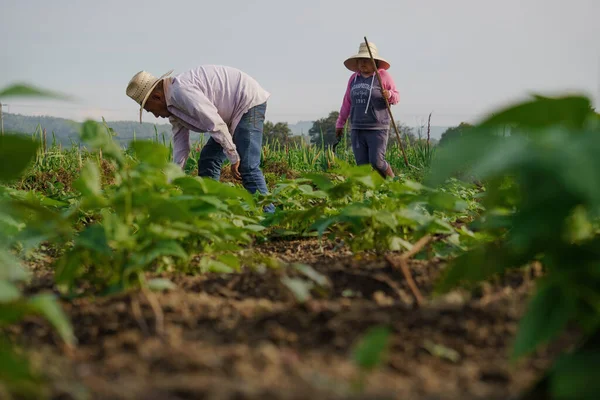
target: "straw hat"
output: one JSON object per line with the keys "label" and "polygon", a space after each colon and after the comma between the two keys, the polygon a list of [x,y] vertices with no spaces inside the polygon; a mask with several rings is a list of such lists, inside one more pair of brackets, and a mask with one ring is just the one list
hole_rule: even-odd
{"label": "straw hat", "polygon": [[172,70],[157,78],[145,71],[141,71],[134,75],[127,87],[126,94],[140,105],[140,124],[142,121],[142,114],[144,106],[153,89],[158,85],[160,81],[171,74],[174,71]]}
{"label": "straw hat", "polygon": [[[358,53],[349,58],[344,61],[344,65],[350,70],[356,72],[358,71],[358,58],[366,58],[370,59],[369,49],[367,47],[366,43],[362,42],[359,47]],[[390,63],[378,55],[378,50],[374,43],[369,42],[369,47],[374,59],[379,62],[379,68],[382,68],[386,70],[390,68]]]}

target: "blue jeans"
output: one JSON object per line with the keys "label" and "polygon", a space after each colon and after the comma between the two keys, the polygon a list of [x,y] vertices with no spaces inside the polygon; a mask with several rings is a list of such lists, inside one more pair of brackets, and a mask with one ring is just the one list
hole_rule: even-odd
{"label": "blue jeans", "polygon": [[[242,116],[237,126],[233,135],[233,140],[240,158],[240,164],[239,169],[242,179],[242,183],[245,189],[252,194],[258,191],[263,194],[268,192],[264,176],[260,168],[261,152],[262,147],[263,127],[266,110],[266,102],[252,108]],[[211,137],[201,151],[198,163],[198,175],[202,177],[208,177],[219,181],[221,171],[221,167],[226,158],[226,156],[221,145]],[[264,212],[274,212],[274,207],[272,204],[264,208]]]}
{"label": "blue jeans", "polygon": [[385,158],[388,139],[388,130],[359,130],[353,129],[351,132],[351,142],[353,151],[357,165],[371,164],[372,168],[376,170],[381,175],[385,177],[385,173],[389,166]]}

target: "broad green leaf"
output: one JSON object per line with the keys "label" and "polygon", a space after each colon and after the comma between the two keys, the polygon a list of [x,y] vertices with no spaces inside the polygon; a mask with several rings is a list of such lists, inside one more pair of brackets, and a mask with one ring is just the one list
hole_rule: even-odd
{"label": "broad green leaf", "polygon": [[9,282],[4,280],[0,280],[0,303],[7,303],[12,302],[18,300],[21,296],[20,292],[13,284]]}
{"label": "broad green leaf", "polygon": [[60,286],[65,285],[69,287],[72,285],[80,270],[85,267],[82,258],[84,254],[80,249],[75,248],[70,250],[60,258],[57,264],[55,275],[55,281]]}
{"label": "broad green leaf", "polygon": [[517,125],[522,128],[541,128],[559,124],[564,124],[572,128],[578,128],[582,127],[585,121],[591,114],[592,109],[590,101],[588,98],[576,96],[569,96],[554,98],[536,96],[536,98],[528,102],[521,103],[495,113],[479,125],[484,126]]}
{"label": "broad green leaf", "polygon": [[556,284],[543,283],[538,289],[535,295],[529,302],[527,312],[521,320],[519,326],[512,353],[512,358],[517,359],[535,350],[540,344],[549,342],[557,336],[571,319],[577,315],[576,302],[573,296],[566,293]]}
{"label": "broad green leaf", "polygon": [[333,186],[333,182],[327,177],[321,174],[311,173],[309,174],[304,174],[303,176],[308,179],[312,181],[320,190],[326,191],[329,189]]}
{"label": "broad green leaf", "polygon": [[218,261],[223,263],[235,270],[239,270],[241,266],[241,264],[239,258],[232,254],[223,254],[216,257]]}
{"label": "broad green leaf", "polygon": [[525,259],[514,258],[511,252],[503,246],[484,246],[474,248],[465,254],[461,255],[451,262],[449,266],[443,271],[435,286],[435,293],[438,294],[447,292],[458,286],[463,286],[469,288],[475,284],[502,272],[508,268],[521,266],[529,260]]}
{"label": "broad green leaf", "polygon": [[106,255],[111,255],[112,250],[108,243],[105,230],[103,226],[96,224],[90,225],[78,235],[75,242],[77,247],[82,248],[86,248],[95,253]]}
{"label": "broad green leaf", "polygon": [[245,225],[244,228],[253,232],[259,232],[265,230],[266,228],[265,226],[253,224],[247,224],[249,225]]}
{"label": "broad green leaf", "polygon": [[550,390],[555,400],[596,400],[600,391],[600,381],[598,373],[598,369],[600,365],[600,351],[596,350],[595,351],[579,352],[575,354],[565,355],[559,358],[552,369],[550,377]]}
{"label": "broad green leaf", "polygon": [[72,327],[67,317],[53,295],[47,294],[40,294],[29,299],[29,304],[33,310],[46,318],[56,329],[61,337],[67,344],[74,345],[77,341],[72,329]]}
{"label": "broad green leaf", "polygon": [[224,273],[228,274],[236,271],[228,265],[222,262],[215,260],[213,260],[207,257],[203,257],[200,263],[200,267],[203,272]]}
{"label": "broad green leaf", "polygon": [[40,143],[32,141],[29,137],[22,135],[7,134],[0,137],[0,182],[12,180],[19,177],[32,161]]}
{"label": "broad green leaf", "polygon": [[0,98],[17,97],[23,97],[46,98],[61,100],[71,100],[74,98],[64,94],[43,89],[37,87],[29,84],[17,83],[5,88],[0,91]]}
{"label": "broad green leaf", "polygon": [[353,349],[352,356],[355,363],[362,369],[367,371],[372,370],[380,365],[384,362],[385,353],[390,339],[391,331],[386,327],[376,327],[369,329]]}
{"label": "broad green leaf", "polygon": [[428,197],[428,204],[435,209],[449,211],[456,211],[460,212],[465,210],[467,206],[466,202],[463,201],[451,194],[442,192],[432,192]]}
{"label": "broad green leaf", "polygon": [[157,258],[163,256],[172,256],[181,258],[186,259],[188,255],[178,242],[174,240],[170,240],[166,241],[162,241],[152,245],[148,248],[146,250],[143,257],[144,263],[149,264]]}
{"label": "broad green leaf", "polygon": [[324,233],[329,227],[331,225],[337,221],[337,218],[326,218],[315,221],[310,227],[310,230],[316,230],[318,233],[321,237]]}
{"label": "broad green leaf", "polygon": [[161,144],[153,142],[149,140],[143,140],[141,141],[132,142],[130,146],[133,148],[137,157],[140,161],[158,168],[165,167],[169,161],[169,149]]}
{"label": "broad green leaf", "polygon": [[150,219],[155,222],[166,220],[171,221],[188,221],[192,219],[192,215],[185,206],[185,202],[172,198],[159,198],[153,200],[153,201],[149,208]]}
{"label": "broad green leaf", "polygon": [[158,291],[175,290],[177,287],[171,280],[162,278],[154,278],[156,279],[152,279],[147,282],[148,288],[152,290],[153,291]]}

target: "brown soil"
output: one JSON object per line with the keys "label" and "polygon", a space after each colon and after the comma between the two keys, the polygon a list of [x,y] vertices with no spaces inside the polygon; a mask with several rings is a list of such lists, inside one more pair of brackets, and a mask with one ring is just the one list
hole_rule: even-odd
{"label": "brown soil", "polygon": [[[268,186],[271,187],[282,178],[287,179],[295,179],[300,177],[300,174],[290,169],[288,165],[284,163],[270,160],[265,160],[264,166],[262,169],[263,173],[266,177]],[[242,183],[234,178],[231,172],[230,165],[222,168],[220,180],[221,182]],[[271,175],[276,179],[268,179]]]}
{"label": "brown soil", "polygon": [[[288,270],[245,271],[239,274],[171,277],[179,289],[151,295],[160,304],[164,319],[161,324],[144,293],[124,294],[110,298],[80,299],[63,305],[72,321],[79,344],[73,352],[61,351],[56,334],[41,320],[31,318],[11,330],[23,345],[36,349],[31,358],[49,377],[52,396],[56,399],[78,398],[75,393],[87,391],[95,399],[437,399],[508,399],[526,389],[550,363],[558,349],[546,349],[515,366],[509,364],[508,353],[533,282],[527,273],[512,274],[469,295],[457,292],[417,308],[401,272],[376,255],[355,256],[333,243],[320,244],[315,240],[276,242],[261,246],[260,251],[291,261],[307,263],[329,278],[332,287],[300,305],[282,282],[282,276],[301,276]],[[355,390],[358,374],[351,357],[352,347],[368,328],[381,325],[391,327],[392,335],[386,363],[366,377],[363,393]],[[424,296],[429,295],[434,281],[443,265],[438,260],[410,262],[411,273]],[[52,287],[51,275],[39,269],[28,291],[36,292]],[[455,351],[458,359],[431,351],[431,344]]]}

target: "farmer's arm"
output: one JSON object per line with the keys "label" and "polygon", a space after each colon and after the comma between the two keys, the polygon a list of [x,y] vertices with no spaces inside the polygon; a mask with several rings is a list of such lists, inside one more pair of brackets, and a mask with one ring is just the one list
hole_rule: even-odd
{"label": "farmer's arm", "polygon": [[232,139],[232,136],[226,124],[218,113],[216,108],[200,90],[192,87],[186,87],[178,89],[173,95],[173,100],[177,109],[182,110],[183,114],[176,116],[198,130],[198,132],[208,132],[215,141],[221,145],[225,153],[232,165],[239,161],[239,157]]}
{"label": "farmer's arm", "polygon": [[336,129],[342,129],[347,121],[350,111],[351,105],[350,92],[350,88],[352,80],[356,74],[353,74],[350,78],[348,82],[345,94],[343,98],[342,105],[339,114],[339,116],[336,122]]}
{"label": "farmer's arm", "polygon": [[173,139],[174,144],[173,147],[173,161],[183,169],[187,160],[190,151],[189,136],[189,130],[179,123],[177,122],[176,118],[169,118],[172,127]]}
{"label": "farmer's arm", "polygon": [[399,93],[396,88],[395,84],[391,75],[385,69],[380,69],[379,72],[382,82],[383,89],[387,90],[389,94],[388,102],[392,105],[399,103]]}

